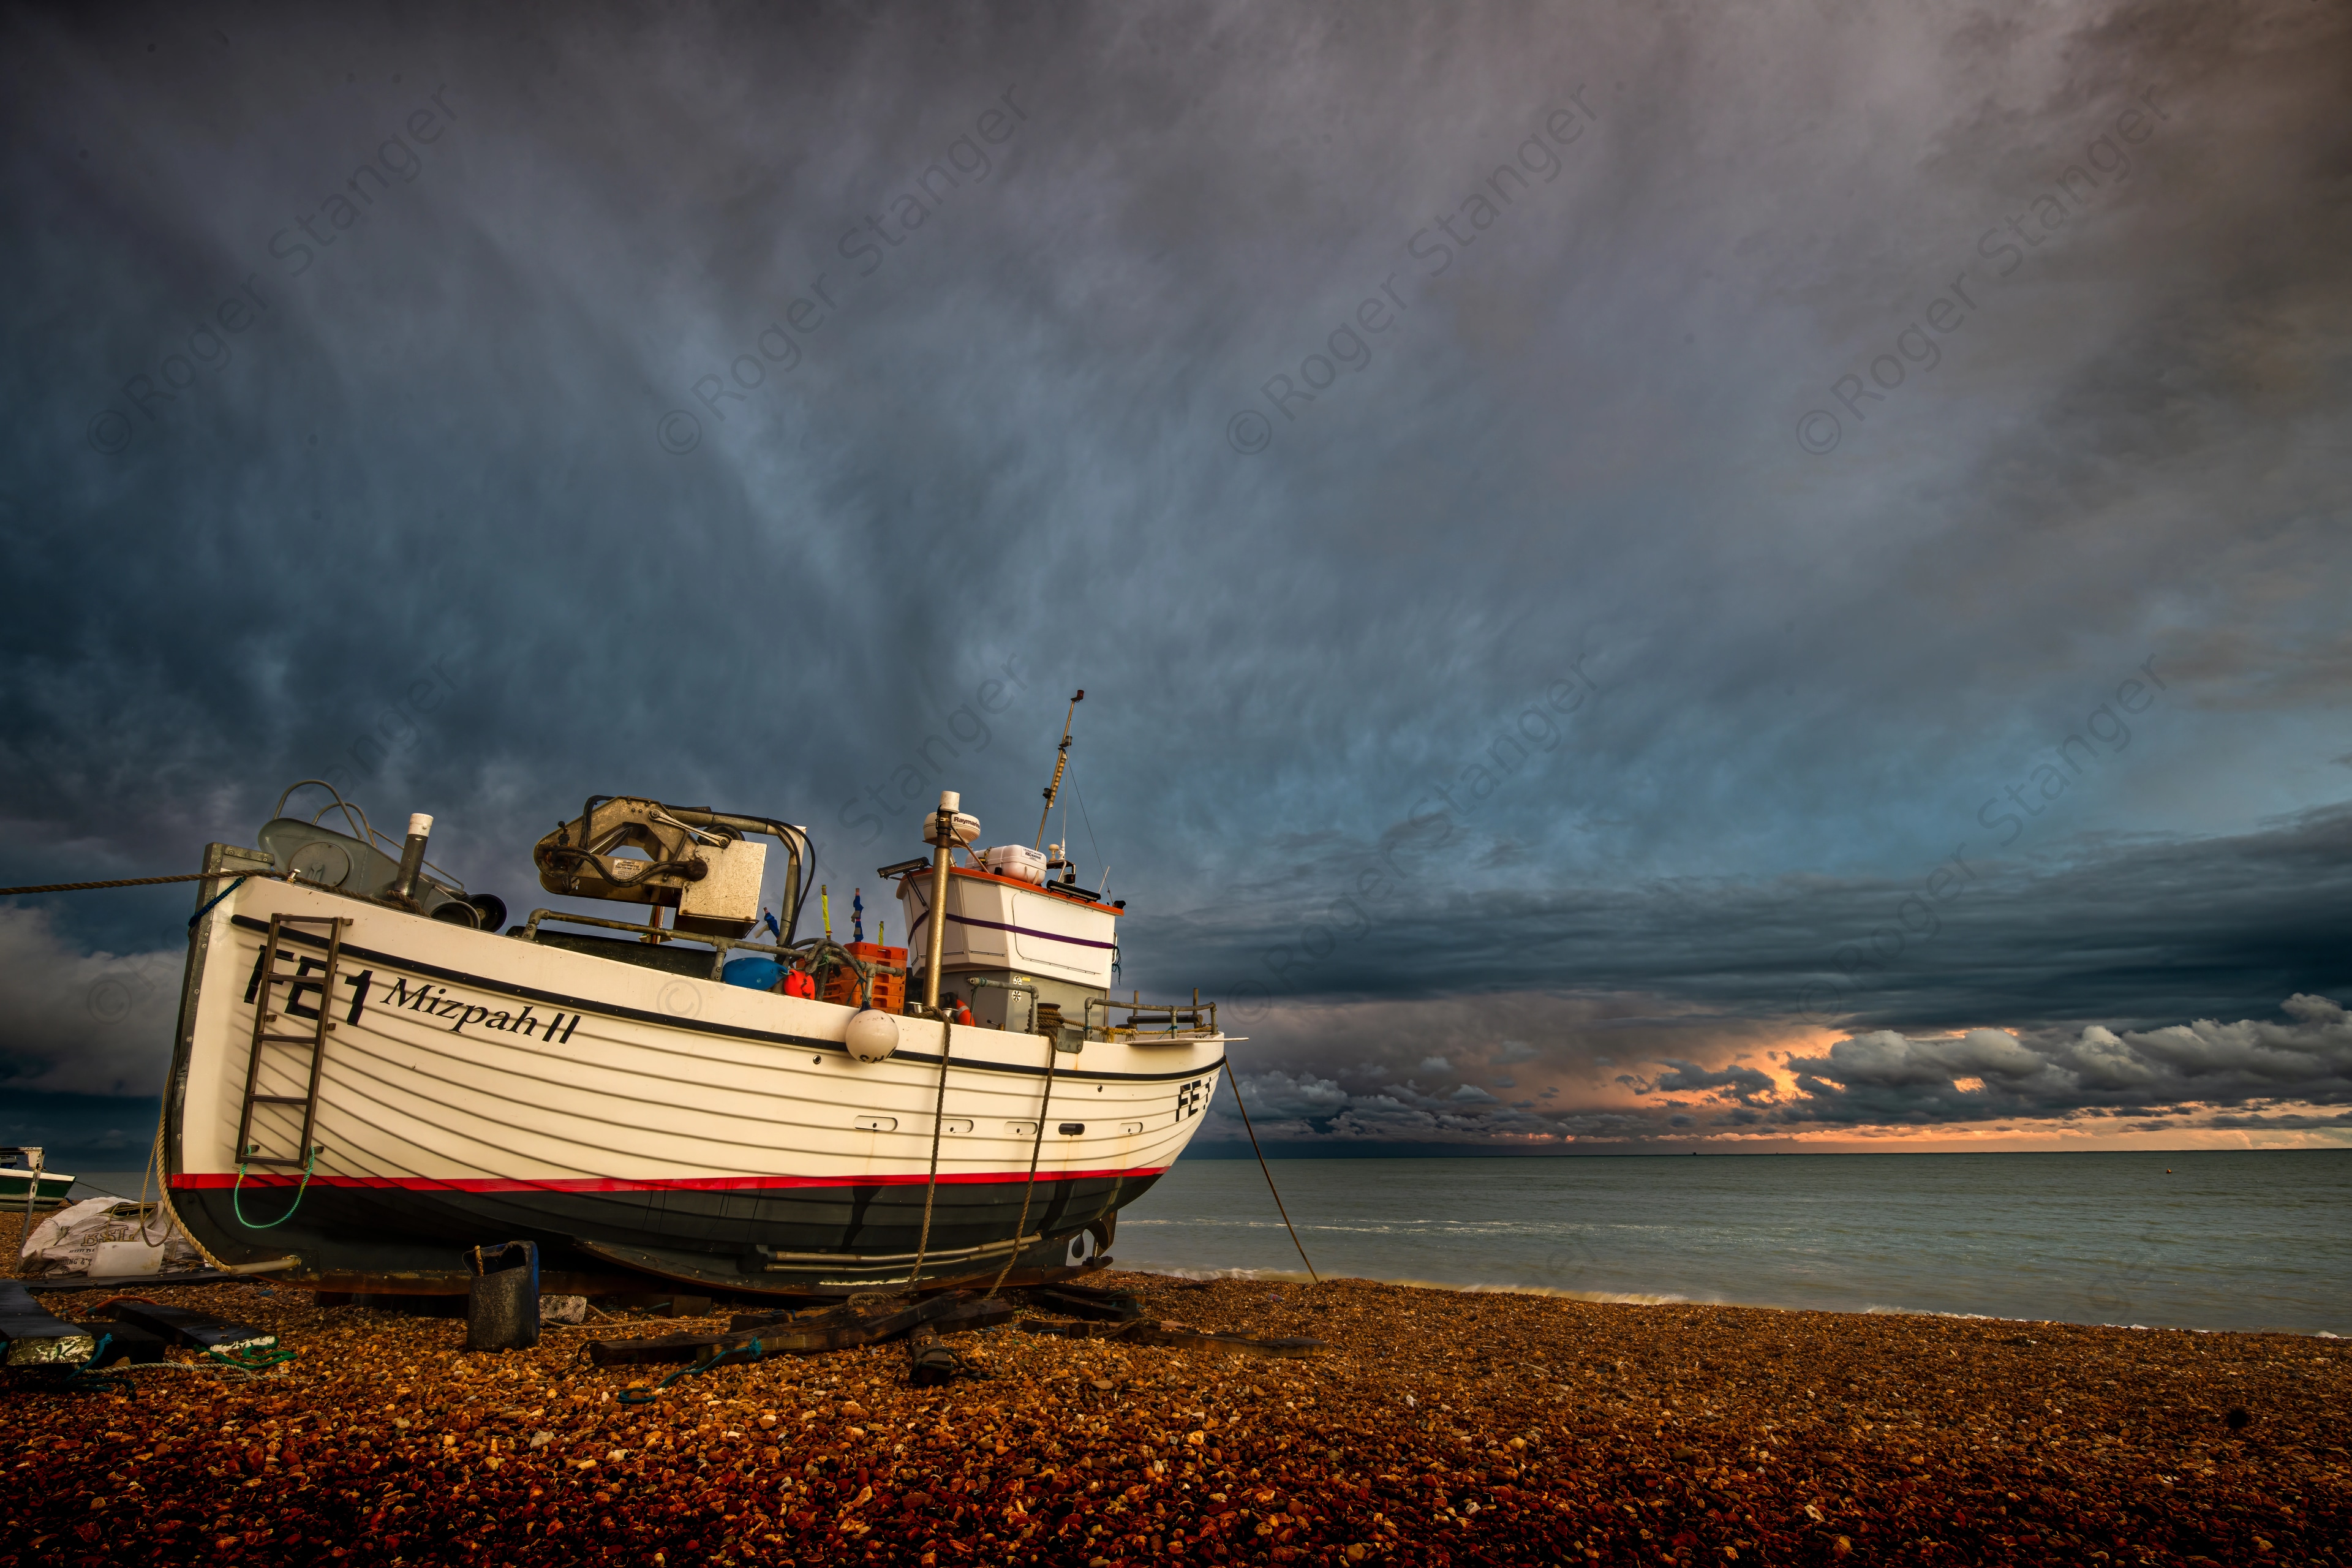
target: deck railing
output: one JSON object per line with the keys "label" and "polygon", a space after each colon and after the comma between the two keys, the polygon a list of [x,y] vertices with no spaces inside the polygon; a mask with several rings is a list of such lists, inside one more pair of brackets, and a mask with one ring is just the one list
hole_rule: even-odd
{"label": "deck railing", "polygon": [[822,952],[827,963],[856,970],[865,983],[860,991],[869,990],[877,966],[824,938],[808,939],[792,949],[773,943],[688,931],[542,909],[533,910],[522,930],[522,939],[536,942],[542,921],[594,926],[629,933],[646,942],[680,942],[709,945],[715,950],[709,979],[720,981],[726,961],[737,952],[768,955],[789,963]]}
{"label": "deck railing", "polygon": [[[1089,998],[1086,1005],[1087,1038],[1110,1040],[1121,1038],[1159,1037],[1179,1038],[1218,1032],[1215,1003],[1202,1004],[1196,988],[1190,1003],[1141,1003],[1139,994],[1128,1003],[1108,998]],[[1125,1011],[1125,1024],[1113,1024],[1110,1016],[1113,1009]],[[1093,1021],[1096,1007],[1104,1009],[1104,1022],[1098,1026]]]}

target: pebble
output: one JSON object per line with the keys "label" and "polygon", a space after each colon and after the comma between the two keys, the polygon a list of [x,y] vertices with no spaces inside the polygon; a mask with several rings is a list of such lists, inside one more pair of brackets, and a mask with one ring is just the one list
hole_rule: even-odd
{"label": "pebble", "polygon": [[950,1339],[989,1379],[915,1391],[897,1344],[682,1376],[648,1407],[616,1401],[668,1368],[588,1367],[579,1352],[588,1336],[724,1327],[724,1319],[549,1328],[534,1351],[467,1355],[461,1321],[315,1306],[307,1291],[234,1285],[139,1291],[275,1330],[299,1361],[250,1381],[200,1372],[143,1372],[132,1396],[67,1394],[11,1373],[0,1563],[797,1563],[980,1564],[2000,1562],[2338,1563],[2352,1530],[2343,1419],[2352,1373],[2342,1342],[2281,1334],[2198,1333],[1936,1317],[1613,1304],[1335,1279],[1267,1297],[1262,1281],[1182,1282],[1110,1271],[1096,1280],[1137,1291],[1149,1314],[1207,1331],[1328,1341],[1326,1354],[1286,1362],[992,1331]]}

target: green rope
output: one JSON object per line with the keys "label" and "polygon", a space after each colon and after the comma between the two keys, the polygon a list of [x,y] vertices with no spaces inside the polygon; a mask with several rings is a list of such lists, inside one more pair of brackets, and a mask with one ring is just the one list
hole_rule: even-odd
{"label": "green rope", "polygon": [[207,1347],[204,1353],[225,1364],[250,1373],[257,1373],[296,1360],[298,1352],[289,1349],[278,1349],[266,1355],[249,1354]]}
{"label": "green rope", "polygon": [[746,1344],[721,1351],[702,1361],[681,1366],[663,1378],[651,1390],[625,1389],[619,1395],[619,1403],[625,1405],[639,1405],[653,1403],[670,1384],[684,1376],[704,1374],[732,1358],[740,1357],[742,1363],[761,1360],[764,1351],[761,1340],[755,1337]]}
{"label": "green rope", "polygon": [[315,1145],[309,1152],[295,1199],[287,1212],[277,1219],[264,1224],[257,1224],[246,1219],[241,1211],[241,1186],[249,1165],[241,1163],[237,1180],[232,1190],[233,1212],[239,1224],[246,1228],[260,1230],[277,1227],[290,1219],[300,1205],[320,1148]]}

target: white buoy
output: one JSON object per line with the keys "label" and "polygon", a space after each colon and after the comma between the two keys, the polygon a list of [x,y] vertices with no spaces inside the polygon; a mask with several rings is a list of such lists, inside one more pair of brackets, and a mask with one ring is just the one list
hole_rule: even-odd
{"label": "white buoy", "polygon": [[898,1031],[896,1020],[889,1013],[867,1007],[856,1014],[847,1026],[845,1043],[850,1055],[863,1064],[885,1060],[894,1053],[898,1042]]}

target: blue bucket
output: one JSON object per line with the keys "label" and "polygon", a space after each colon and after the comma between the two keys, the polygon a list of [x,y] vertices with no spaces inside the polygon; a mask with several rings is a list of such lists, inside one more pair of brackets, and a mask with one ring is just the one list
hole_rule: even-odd
{"label": "blue bucket", "polygon": [[724,965],[721,977],[724,983],[730,985],[762,991],[773,990],[783,974],[782,967],[773,960],[760,956],[745,956],[731,960]]}

